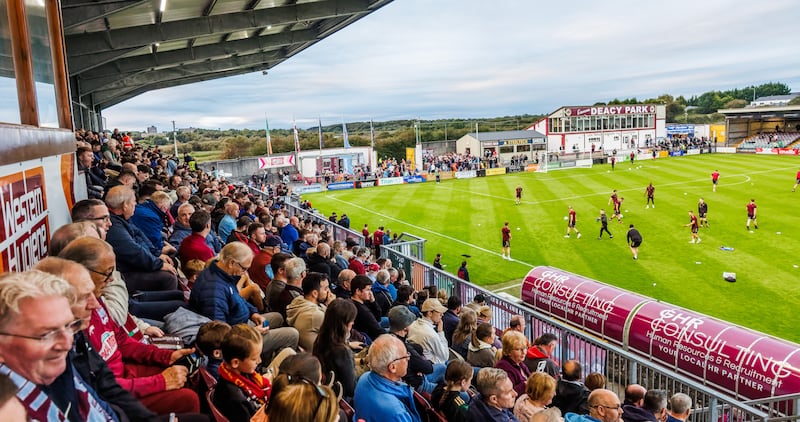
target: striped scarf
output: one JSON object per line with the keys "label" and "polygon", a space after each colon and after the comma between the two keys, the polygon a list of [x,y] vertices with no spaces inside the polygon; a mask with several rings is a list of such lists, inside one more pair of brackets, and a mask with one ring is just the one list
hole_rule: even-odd
{"label": "striped scarf", "polygon": [[265,405],[269,397],[271,386],[269,380],[262,377],[259,373],[255,372],[251,375],[247,375],[235,372],[229,367],[227,363],[223,363],[219,369],[219,373],[220,377],[234,384],[244,392],[248,400],[256,401],[261,405]]}

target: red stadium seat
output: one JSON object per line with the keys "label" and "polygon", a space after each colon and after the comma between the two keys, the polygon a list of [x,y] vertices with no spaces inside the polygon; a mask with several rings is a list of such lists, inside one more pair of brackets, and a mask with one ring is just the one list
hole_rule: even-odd
{"label": "red stadium seat", "polygon": [[345,400],[340,398],[339,402],[339,406],[342,411],[344,411],[348,421],[352,419],[355,413],[355,411],[353,407]]}
{"label": "red stadium seat", "polygon": [[216,407],[213,402],[214,388],[212,388],[207,391],[206,396],[207,403],[216,422],[229,422],[228,418],[223,415]]}
{"label": "red stadium seat", "polygon": [[429,400],[425,396],[421,394],[414,390],[414,397],[416,404],[417,409],[423,422],[447,422],[447,420],[442,414],[438,412],[430,405]]}

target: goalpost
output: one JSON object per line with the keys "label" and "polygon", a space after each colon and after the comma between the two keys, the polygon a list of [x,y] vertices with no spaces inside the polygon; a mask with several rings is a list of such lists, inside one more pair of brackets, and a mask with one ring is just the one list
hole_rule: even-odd
{"label": "goalpost", "polygon": [[538,152],[539,163],[536,172],[546,173],[552,170],[565,170],[579,168],[592,168],[593,164],[593,160],[590,152],[577,152],[566,154],[556,151],[551,152],[548,144],[545,150]]}

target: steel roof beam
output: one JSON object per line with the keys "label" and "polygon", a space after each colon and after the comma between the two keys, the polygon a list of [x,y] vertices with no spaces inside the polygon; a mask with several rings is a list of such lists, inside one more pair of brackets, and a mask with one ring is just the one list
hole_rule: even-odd
{"label": "steel roof beam", "polygon": [[73,0],[63,0],[61,4],[62,11],[63,25],[65,33],[69,33],[69,30],[98,19],[103,18],[149,1],[150,0],[119,0],[95,2],[81,0],[77,1]]}

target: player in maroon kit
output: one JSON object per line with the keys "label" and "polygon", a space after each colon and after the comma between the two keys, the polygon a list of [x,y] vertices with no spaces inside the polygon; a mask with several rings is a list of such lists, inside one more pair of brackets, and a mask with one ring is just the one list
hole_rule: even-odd
{"label": "player in maroon kit", "polygon": [[614,202],[614,209],[613,214],[611,217],[612,220],[617,219],[620,224],[622,223],[621,219],[622,221],[623,216],[621,213],[621,205],[624,201],[624,197],[619,197],[619,199]]}
{"label": "player in maroon kit", "polygon": [[715,192],[716,192],[716,188],[718,183],[718,180],[720,175],[717,169],[711,175],[713,188],[712,191]]}
{"label": "player in maroon kit", "polygon": [[509,227],[509,222],[505,222],[504,226],[501,230],[502,236],[502,255],[503,259],[511,260],[510,253],[510,249],[511,231]]}
{"label": "player in maroon kit", "polygon": [[685,227],[691,226],[692,240],[688,243],[700,243],[701,241],[698,235],[699,226],[697,217],[692,210],[688,211],[690,219],[690,223],[686,224]]}
{"label": "player in maroon kit", "polygon": [[796,177],[796,182],[792,189],[792,192],[796,192],[795,191],[797,187],[800,183],[800,171],[798,171]]}
{"label": "player in maroon kit", "polygon": [[515,190],[515,194],[516,202],[515,200],[516,205],[519,205],[521,202],[522,193],[522,189],[521,185],[517,185],[516,189]]}
{"label": "player in maroon kit", "polygon": [[747,230],[751,230],[750,229],[751,220],[754,224],[754,228],[758,230],[757,217],[757,206],[754,199],[751,199],[749,203],[746,205],[747,211],[748,216],[746,226]]}
{"label": "player in maroon kit", "polygon": [[612,205],[612,204],[616,207],[618,200],[617,190],[615,188],[612,192],[612,193],[607,204],[608,205]]}
{"label": "player in maroon kit", "polygon": [[577,238],[581,238],[581,234],[576,227],[576,213],[571,205],[569,207],[568,221],[567,234],[563,237],[569,238],[572,230],[574,230],[577,234]]}
{"label": "player in maroon kit", "polygon": [[652,183],[651,181],[647,187],[646,186],[646,190],[645,194],[647,198],[646,209],[649,208],[652,203],[652,208],[655,208],[654,199],[654,194],[655,188]]}

